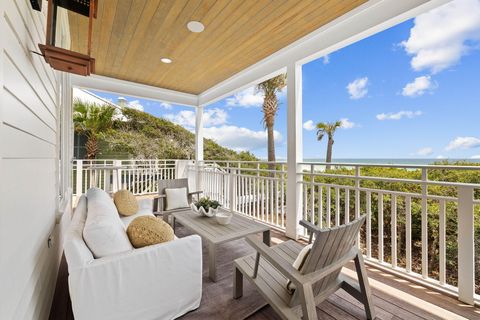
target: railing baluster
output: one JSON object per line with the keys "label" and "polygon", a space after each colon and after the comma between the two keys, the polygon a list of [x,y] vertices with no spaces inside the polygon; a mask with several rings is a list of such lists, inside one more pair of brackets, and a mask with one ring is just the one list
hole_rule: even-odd
{"label": "railing baluster", "polygon": [[[428,188],[426,184],[422,184],[421,188],[422,192],[422,196],[421,201],[422,205],[421,226],[422,251],[422,278],[428,278],[428,211],[427,202]],[[426,169],[422,167],[422,182],[428,181],[428,173]]]}
{"label": "railing baluster", "polygon": [[382,264],[384,260],[384,255],[383,238],[384,234],[383,233],[383,193],[379,192],[378,195],[378,259]]}
{"label": "railing baluster", "polygon": [[446,282],[446,239],[445,235],[446,227],[446,202],[443,198],[439,203],[439,280],[441,285],[444,285]]}
{"label": "railing baluster", "polygon": [[392,267],[396,268],[397,266],[397,196],[392,194],[391,199],[391,253]]}
{"label": "railing baluster", "polygon": [[407,273],[411,272],[412,270],[412,261],[411,256],[412,246],[411,239],[412,235],[411,216],[411,198],[412,197],[408,196],[405,199],[405,207],[406,213],[405,211],[406,219],[406,269]]}
{"label": "railing baluster", "polygon": [[331,227],[331,188],[328,186],[326,186],[326,227],[329,228]]}
{"label": "railing baluster", "polygon": [[317,224],[319,228],[322,228],[323,226],[323,188],[320,184],[318,187],[318,219]]}
{"label": "railing baluster", "polygon": [[340,206],[340,190],[337,186],[337,188],[335,188],[335,225],[338,226],[340,225],[340,211],[341,213]]}
{"label": "railing baluster", "polygon": [[366,215],[367,213],[366,222],[366,244],[367,258],[371,259],[371,218],[372,220],[371,213],[371,192],[367,190],[366,197]]}
{"label": "railing baluster", "polygon": [[274,205],[273,196],[274,198],[273,182],[274,181],[270,179],[270,223],[274,224],[273,223],[274,209],[273,210]]}
{"label": "railing baluster", "polygon": [[345,224],[349,223],[350,219],[349,214],[350,216],[350,197],[349,192],[351,191],[347,188],[345,188],[345,207],[344,220]]}

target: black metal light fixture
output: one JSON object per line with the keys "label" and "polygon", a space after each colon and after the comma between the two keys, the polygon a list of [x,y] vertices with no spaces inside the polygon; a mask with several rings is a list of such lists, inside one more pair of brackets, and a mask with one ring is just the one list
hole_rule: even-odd
{"label": "black metal light fixture", "polygon": [[41,11],[42,5],[42,0],[30,0],[31,5],[34,10]]}

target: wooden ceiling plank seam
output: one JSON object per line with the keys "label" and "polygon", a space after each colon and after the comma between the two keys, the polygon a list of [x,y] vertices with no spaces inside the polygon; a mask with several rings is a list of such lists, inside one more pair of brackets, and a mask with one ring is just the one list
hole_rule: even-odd
{"label": "wooden ceiling plank seam", "polygon": [[132,62],[139,58],[138,52],[142,53],[145,50],[141,50],[140,47],[145,47],[149,43],[150,43],[155,33],[152,31],[158,29],[170,9],[174,2],[157,1],[156,6],[152,0],[149,0],[148,4],[148,8],[145,12],[145,14],[142,18],[133,36],[133,39],[144,39],[144,41],[132,41],[129,46],[121,62],[122,68],[125,69],[129,66],[134,67]]}
{"label": "wooden ceiling plank seam", "polygon": [[[182,63],[182,69],[187,68],[187,64],[183,57],[183,53],[189,48],[198,48],[199,44],[205,34],[203,33],[195,33],[188,31],[186,38],[182,40],[178,46],[171,52],[170,56],[175,62],[177,64]],[[211,21],[218,15],[218,9],[214,10],[215,6],[220,1],[216,0],[212,0],[208,1],[202,1],[200,5],[197,9],[192,15],[189,20],[192,21],[198,21],[203,22],[204,26],[208,26]],[[154,74],[153,77],[155,80],[161,82],[166,73],[161,74]]]}
{"label": "wooden ceiling plank seam", "polygon": [[109,73],[115,75],[113,76],[118,76],[118,73],[114,70],[119,70],[121,61],[123,61],[123,57],[124,57],[128,47],[132,40],[132,38],[135,33],[141,20],[141,18],[145,10],[148,0],[141,1],[137,0],[132,2],[132,7],[128,15],[125,28],[122,33],[122,37],[118,45],[115,57],[112,64],[112,69]]}
{"label": "wooden ceiling plank seam", "polygon": [[[250,2],[251,5],[246,13],[239,10],[234,10],[232,15],[229,13],[223,13],[223,20],[217,19],[213,21],[222,21],[217,25],[209,25],[208,28],[213,29],[215,34],[206,34],[202,37],[208,37],[216,40],[209,42],[203,51],[201,47],[196,50],[202,52],[191,59],[190,58],[184,68],[178,72],[178,79],[182,79],[184,77],[191,77],[192,70],[196,71],[199,67],[208,68],[208,64],[204,65],[198,62],[204,55],[206,51],[214,48],[218,48],[242,27],[243,21],[248,20],[249,16],[248,12],[262,10],[269,3],[261,0],[256,2]],[[228,27],[227,29],[222,29],[221,27],[224,21],[229,19],[235,19],[237,23]],[[160,78],[158,82],[160,83],[163,78]]]}
{"label": "wooden ceiling plank seam", "polygon": [[[233,46],[231,45],[225,48],[225,53],[224,60],[229,61],[234,60],[236,64],[235,66],[238,71],[241,70],[239,65],[237,68],[238,63],[241,59],[240,57],[244,56],[243,50],[244,51],[243,47],[248,48],[248,44],[252,43],[262,45],[263,42],[261,41],[267,34],[271,34],[271,29],[274,27],[270,24],[270,20],[278,23],[278,17],[282,17],[286,20],[291,19],[291,17],[297,13],[302,12],[312,3],[303,2],[301,6],[298,5],[293,2],[290,3],[293,7],[289,7],[286,9],[276,13],[275,15],[270,15],[270,19],[266,22],[268,27],[264,27],[264,23],[259,27],[262,31],[253,35],[250,33],[246,36],[238,40],[242,41],[242,48]],[[210,66],[212,70],[217,67],[222,68],[225,61],[216,61],[214,66]],[[264,50],[264,52],[272,52],[272,50]],[[198,75],[196,74],[192,74],[192,78]],[[284,12],[288,12],[287,16]],[[279,47],[276,44],[275,47]],[[244,65],[240,66],[243,67]]]}
{"label": "wooden ceiling plank seam", "polygon": [[[351,4],[337,4],[335,5],[339,6],[338,10],[332,13],[328,16],[321,17],[321,20],[316,17],[310,19],[306,29],[316,29],[321,26],[331,21],[340,14],[344,14],[352,10],[357,5]],[[292,43],[296,40],[308,34],[310,32],[303,32],[302,34],[298,34],[295,30],[295,25],[290,29],[286,26],[279,25],[281,29],[274,30],[273,34],[280,34],[284,35],[283,39],[288,39],[288,41],[286,40],[278,46],[282,48]],[[243,55],[243,57],[251,59],[239,60],[239,64],[244,65],[250,64],[252,59],[258,59],[258,56],[253,56],[251,52],[256,52],[258,50],[258,46],[256,47],[251,47],[250,50]],[[366,0],[360,0],[356,3],[364,3]],[[260,60],[268,56],[268,55],[260,58]]]}
{"label": "wooden ceiling plank seam", "polygon": [[132,7],[134,3],[140,3],[141,1],[137,0],[135,1],[120,1],[117,6],[115,17],[119,16],[122,17],[126,16],[126,20],[115,18],[112,27],[110,39],[108,44],[107,53],[108,58],[105,62],[104,72],[111,75],[114,62],[120,52],[119,47],[122,42],[122,38],[124,34],[125,28],[129,25],[132,12]]}
{"label": "wooden ceiling plank seam", "polygon": [[[250,7],[247,12],[240,10],[235,13],[239,15],[238,22],[230,27],[227,31],[221,33],[217,40],[210,43],[206,50],[202,51],[202,53],[191,60],[191,63],[195,65],[201,65],[201,61],[215,62],[216,59],[212,59],[212,55],[215,54],[222,57],[222,59],[217,59],[217,63],[219,61],[223,63],[223,58],[228,51],[227,46],[228,41],[235,37],[236,41],[236,44],[241,43],[241,39],[245,36],[246,33],[250,34],[250,30],[251,29],[247,29],[249,32],[245,32],[246,26],[251,24],[251,21],[263,20],[264,22],[266,16],[271,16],[271,10],[268,8],[272,6],[277,6],[280,2],[263,2],[264,5],[257,10],[255,8],[257,7]],[[190,72],[189,76],[191,80],[200,72],[205,73],[197,67],[194,72]],[[253,10],[253,14],[248,14]],[[209,68],[210,64],[205,66]],[[200,79],[196,81],[202,81],[201,77]],[[224,17],[228,20],[228,16]],[[220,32],[223,29],[219,28]]]}
{"label": "wooden ceiling plank seam", "polygon": [[176,1],[171,1],[172,5],[157,29],[151,41],[143,46],[139,56],[136,60],[138,64],[137,63],[136,68],[133,64],[129,69],[127,73],[135,81],[142,83],[146,83],[142,78],[144,70],[151,71],[153,68],[152,64],[155,62],[151,61],[148,61],[148,57],[153,55],[160,60],[159,46],[163,39],[166,35],[165,29],[173,24],[174,24],[176,18],[181,12],[186,5],[187,5],[188,1],[174,0]]}
{"label": "wooden ceiling plank seam", "polygon": [[100,38],[101,33],[100,30],[101,26],[100,21],[103,21],[104,11],[105,1],[97,1],[97,18],[93,20],[92,39],[92,57],[96,57],[98,52],[98,45]]}
{"label": "wooden ceiling plank seam", "polygon": [[166,64],[160,61],[160,57],[154,64],[151,70],[155,70],[158,72],[151,72],[143,78],[148,82],[152,81],[152,75],[158,73],[167,73],[180,63],[173,55],[172,57],[172,52],[189,36],[190,32],[186,27],[187,24],[193,14],[201,4],[202,0],[196,0],[194,1],[189,1],[187,4],[177,17],[174,22],[173,32],[168,32],[159,44],[161,48],[160,51],[162,57],[166,57],[173,60],[173,64]]}
{"label": "wooden ceiling plank seam", "polygon": [[108,2],[109,6],[104,7],[102,26],[100,32],[100,39],[98,45],[98,51],[97,56],[93,57],[96,59],[96,74],[102,74],[102,71],[107,54],[108,44],[110,40],[111,33],[111,29],[115,16],[117,4],[118,0],[111,0]]}

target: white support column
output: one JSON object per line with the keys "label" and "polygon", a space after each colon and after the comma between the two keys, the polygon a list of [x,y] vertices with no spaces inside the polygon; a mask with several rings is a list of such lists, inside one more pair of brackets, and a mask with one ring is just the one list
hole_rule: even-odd
{"label": "white support column", "polygon": [[296,173],[301,169],[297,163],[303,161],[302,117],[302,66],[297,64],[292,64],[287,66],[287,135],[287,198],[286,227],[286,236],[297,240],[300,231],[299,222],[302,218],[302,186],[299,182],[303,179]]}
{"label": "white support column", "polygon": [[459,186],[458,189],[458,297],[460,301],[473,305],[474,304],[475,280],[475,267],[474,236],[474,188],[467,186]]}
{"label": "white support column", "polygon": [[195,180],[195,187],[197,191],[203,190],[203,186],[202,175],[201,171],[203,166],[204,155],[204,151],[203,118],[203,113],[204,109],[203,106],[197,106],[196,111],[196,116],[195,139],[195,165],[196,171]]}

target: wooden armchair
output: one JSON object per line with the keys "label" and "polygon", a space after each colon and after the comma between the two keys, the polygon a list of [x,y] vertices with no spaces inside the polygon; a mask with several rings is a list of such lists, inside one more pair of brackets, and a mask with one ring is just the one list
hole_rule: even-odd
{"label": "wooden armchair", "polygon": [[181,211],[189,208],[182,208],[171,210],[166,210],[167,206],[167,201],[165,191],[165,189],[170,188],[181,188],[185,187],[187,190],[188,203],[191,204],[194,198],[194,196],[198,199],[203,192],[201,191],[189,192],[188,182],[188,178],[182,178],[180,179],[167,179],[158,181],[158,185],[159,195],[154,197],[153,210],[155,215],[162,215],[163,219],[168,223],[168,220],[171,213]]}
{"label": "wooden armchair", "polygon": [[[362,255],[356,245],[359,230],[365,221],[365,216],[358,219],[347,224],[329,229],[320,229],[306,221],[300,221],[301,225],[308,229],[315,238],[312,248],[301,271],[294,268],[292,264],[303,246],[292,240],[287,241],[273,247],[269,247],[260,242],[255,236],[247,236],[247,241],[257,250],[257,254],[252,255],[235,260],[234,275],[233,298],[240,298],[243,293],[243,275],[247,278],[259,291],[278,314],[284,319],[317,319],[316,306],[326,299],[341,287],[362,303],[365,308],[367,319],[375,318],[367,276]],[[342,275],[341,270],[350,260],[354,260],[358,279],[358,283]],[[287,291],[286,284],[289,279],[296,287],[295,293],[291,294]]]}

